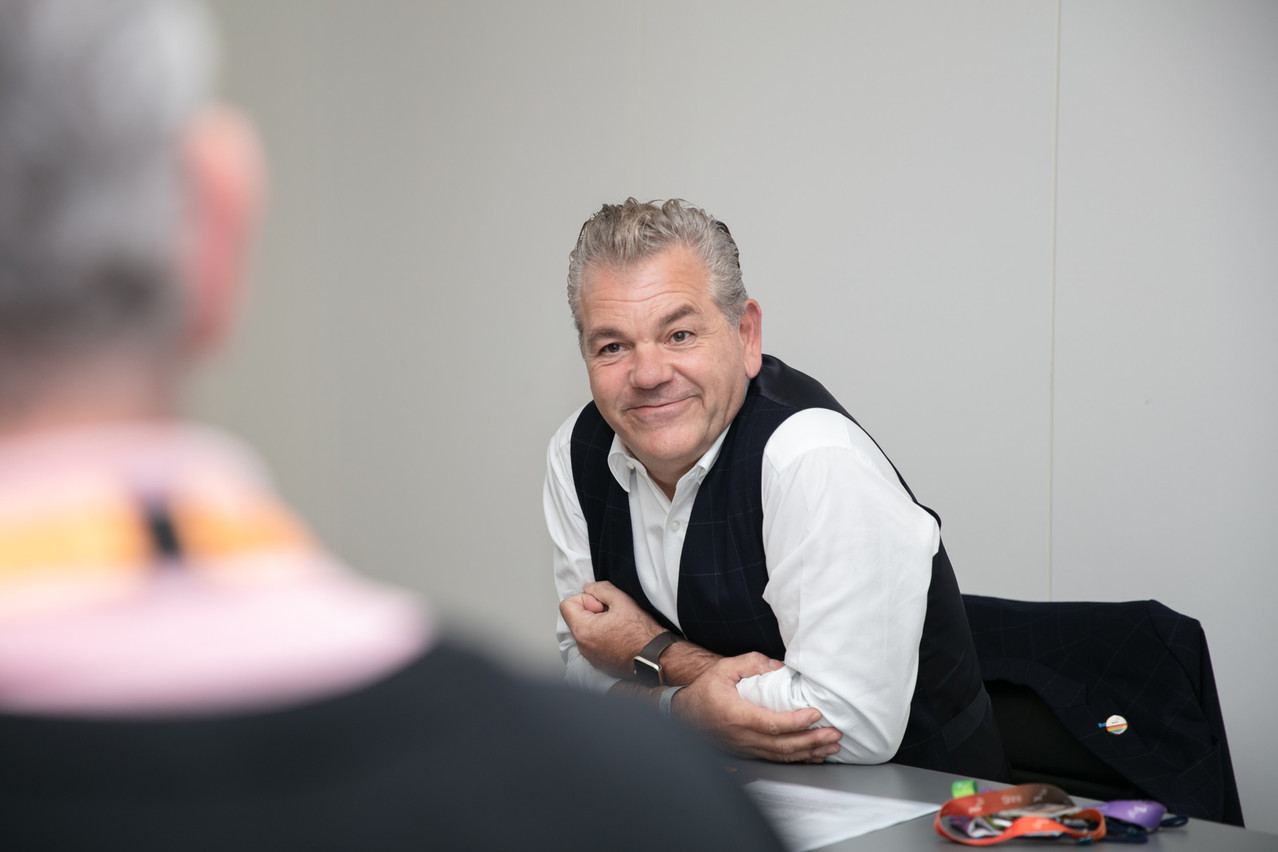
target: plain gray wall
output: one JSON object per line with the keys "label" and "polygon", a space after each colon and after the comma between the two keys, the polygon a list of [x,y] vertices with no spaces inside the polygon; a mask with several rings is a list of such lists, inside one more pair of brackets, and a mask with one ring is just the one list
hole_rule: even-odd
{"label": "plain gray wall", "polygon": [[204,375],[196,410],[255,442],[273,462],[282,487],[334,550],[363,571],[423,590],[449,628],[482,640],[515,666],[555,673],[554,600],[539,500],[547,438],[588,392],[563,295],[568,253],[582,221],[604,201],[683,196],[726,220],[740,244],[746,285],[764,307],[765,349],[822,379],[882,444],[924,502],[940,512],[963,590],[1022,599],[1156,599],[1201,619],[1209,637],[1248,823],[1276,832],[1273,652],[1278,646],[1272,533],[1278,513],[1278,450],[1268,432],[1278,415],[1278,167],[1278,3],[1207,0],[1006,0],[1002,2],[479,2],[216,0],[226,40],[225,94],[253,114],[264,134],[274,182],[246,321],[233,353]]}

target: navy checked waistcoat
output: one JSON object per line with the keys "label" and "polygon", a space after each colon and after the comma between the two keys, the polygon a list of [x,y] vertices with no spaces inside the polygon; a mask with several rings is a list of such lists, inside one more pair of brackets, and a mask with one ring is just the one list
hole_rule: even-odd
{"label": "navy checked waistcoat", "polygon": [[[677,604],[684,637],[725,657],[756,650],[781,661],[786,653],[775,617],[762,595],[768,579],[762,533],[761,476],[763,450],[774,431],[792,414],[811,407],[834,410],[852,419],[819,382],[765,354],[760,374],[750,382],[745,401],[694,501],[681,557]],[[1007,770],[954,573],[942,543],[933,561],[917,679],[906,733],[894,761],[994,780],[1006,778]],[[628,495],[613,477],[606,461],[614,433],[592,402],[584,408],[574,427],[571,448],[574,483],[588,529],[595,579],[612,581],[668,629],[677,629],[650,603],[637,578]]]}

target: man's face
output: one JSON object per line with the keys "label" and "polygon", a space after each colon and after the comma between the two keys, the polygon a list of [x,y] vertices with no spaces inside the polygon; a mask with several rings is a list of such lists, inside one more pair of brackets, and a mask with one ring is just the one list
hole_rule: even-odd
{"label": "man's face", "polygon": [[583,350],[594,400],[606,421],[669,496],[679,478],[690,469],[734,418],[743,403],[748,381],[760,371],[761,318],[758,304],[748,299],[744,318],[734,329],[711,297],[709,274],[699,257],[686,247],[673,246],[627,269],[592,266],[582,274],[579,309],[583,325]]}

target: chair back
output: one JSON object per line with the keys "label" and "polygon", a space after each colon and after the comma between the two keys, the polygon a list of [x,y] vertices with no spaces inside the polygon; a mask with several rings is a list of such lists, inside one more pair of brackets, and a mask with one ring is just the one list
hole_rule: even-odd
{"label": "chair back", "polygon": [[[1200,623],[1153,600],[1116,603],[1074,602],[1028,602],[965,594],[964,601],[987,690],[990,694],[1015,782],[1046,781],[1077,795],[1100,799],[1149,798],[1164,804],[1170,812],[1239,825],[1243,819],[1206,640]],[[1108,724],[1117,715],[1125,724]]]}

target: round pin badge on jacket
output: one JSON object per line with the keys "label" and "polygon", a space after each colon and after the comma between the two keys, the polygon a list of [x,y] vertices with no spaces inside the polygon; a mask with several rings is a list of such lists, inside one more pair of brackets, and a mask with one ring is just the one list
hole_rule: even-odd
{"label": "round pin badge on jacket", "polygon": [[1109,733],[1115,735],[1122,735],[1128,728],[1127,720],[1123,716],[1117,715],[1111,715],[1104,723],[1098,724],[1098,727],[1104,728]]}

